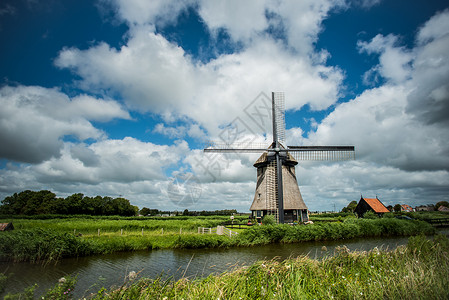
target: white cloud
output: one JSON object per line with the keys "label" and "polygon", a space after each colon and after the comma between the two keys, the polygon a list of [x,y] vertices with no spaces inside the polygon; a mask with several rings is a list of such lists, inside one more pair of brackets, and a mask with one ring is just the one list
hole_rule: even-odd
{"label": "white cloud", "polygon": [[447,25],[449,22],[449,10],[445,10],[444,12],[437,14],[424,24],[418,33],[418,45],[416,48],[416,58],[414,61],[414,70],[410,84],[413,89],[408,98],[408,102],[407,111],[416,117],[417,119],[426,124],[447,124],[449,120],[449,31]]}
{"label": "white cloud", "polygon": [[133,109],[162,113],[170,108],[175,106],[192,97],[197,76],[194,72],[194,65],[185,54],[182,48],[170,43],[163,37],[152,32],[151,28],[143,26],[134,28],[130,33],[131,37],[126,46],[122,46],[119,50],[110,48],[107,44],[103,43],[83,51],[73,48],[62,50],[55,62],[58,67],[74,69],[83,79],[80,84],[82,88],[95,91],[105,89],[120,92],[128,105]]}
{"label": "white cloud", "polygon": [[186,132],[186,127],[182,126],[172,127],[168,127],[163,124],[165,123],[159,123],[154,127],[153,132],[162,134],[171,138],[181,138],[185,136]]}
{"label": "white cloud", "polygon": [[297,53],[317,57],[321,56],[314,53],[313,44],[317,41],[318,35],[322,29],[322,22],[332,8],[345,6],[344,1],[313,0],[301,1],[236,1],[206,1],[200,1],[199,8],[199,13],[205,23],[213,33],[221,29],[226,31],[234,41],[241,42],[248,44],[256,37],[266,36],[269,31],[275,32],[276,38],[285,38],[288,46],[294,48]]}
{"label": "white cloud", "polygon": [[378,34],[369,42],[358,41],[359,52],[365,52],[369,54],[379,54],[379,64],[375,66],[365,74],[365,78],[371,78],[373,74],[378,72],[381,76],[393,83],[401,83],[410,78],[411,68],[410,62],[412,61],[413,55],[403,47],[397,46],[398,42],[398,37],[391,34],[384,36]]}
{"label": "white cloud", "polygon": [[120,93],[129,107],[161,114],[172,121],[186,117],[213,134],[219,131],[218,127],[231,121],[241,113],[254,97],[264,90],[284,90],[287,96],[292,95],[289,99],[287,108],[299,109],[308,102],[312,109],[323,109],[335,103],[339,95],[339,89],[343,79],[342,71],[337,68],[314,64],[307,57],[299,57],[290,52],[280,43],[269,40],[257,39],[246,49],[240,53],[223,55],[205,64],[194,63],[181,48],[169,43],[161,36],[150,32],[148,28],[141,27],[132,31],[127,45],[118,50],[112,49],[103,43],[87,50],[66,49],[61,52],[56,62],[59,67],[70,68],[82,77],[81,87],[91,90],[110,90]]}
{"label": "white cloud", "polygon": [[110,120],[114,118],[129,118],[128,113],[121,108],[116,102],[97,99],[87,96],[80,96],[73,99],[55,89],[50,89],[32,86],[22,86],[14,87],[6,86],[0,89],[0,104],[2,108],[0,112],[0,143],[3,145],[0,150],[1,157],[22,162],[39,162],[54,157],[58,157],[63,144],[64,136],[73,136],[80,140],[93,139],[100,139],[104,137],[104,133],[93,126],[89,120]]}
{"label": "white cloud", "polygon": [[76,115],[85,118],[89,120],[106,122],[116,118],[126,119],[130,119],[130,116],[128,112],[124,110],[122,106],[118,102],[111,100],[96,99],[96,98],[86,95],[80,95],[71,99],[70,103],[66,106],[65,111],[66,116],[72,115]]}
{"label": "white cloud", "polygon": [[359,6],[363,8],[368,9],[379,4],[382,0],[351,0],[350,3],[350,4],[355,6]]}
{"label": "white cloud", "polygon": [[[38,182],[45,185],[52,185],[60,183],[97,185],[101,183],[108,183],[112,185],[119,183],[129,183],[143,181],[158,181],[166,179],[165,170],[177,164],[189,150],[187,143],[179,142],[169,146],[142,142],[130,137],[119,140],[101,140],[89,145],[81,144],[65,143],[60,156],[51,158],[39,164],[29,165],[9,166],[6,170],[2,170],[1,175],[4,180],[12,182],[22,182],[19,186]],[[22,176],[22,171],[31,177],[27,179]],[[3,188],[16,189],[15,185]]]}
{"label": "white cloud", "polygon": [[131,25],[156,24],[165,24],[175,22],[179,14],[189,6],[193,1],[181,0],[154,0],[150,1],[142,0],[101,0],[103,5],[108,3],[112,3],[116,10],[117,15],[123,20],[127,22]]}
{"label": "white cloud", "polygon": [[448,19],[449,10],[447,9],[442,12],[436,14],[421,27],[417,35],[417,40],[420,45],[426,44],[435,40],[436,39],[440,39],[449,34],[449,17]]}
{"label": "white cloud", "polygon": [[199,15],[200,15],[211,32],[216,35],[218,30],[225,29],[234,40],[247,42],[254,36],[261,33],[269,26],[265,16],[266,4],[264,1],[259,1],[255,0],[249,1],[240,1],[236,0],[226,1],[212,1],[204,0],[199,2]]}

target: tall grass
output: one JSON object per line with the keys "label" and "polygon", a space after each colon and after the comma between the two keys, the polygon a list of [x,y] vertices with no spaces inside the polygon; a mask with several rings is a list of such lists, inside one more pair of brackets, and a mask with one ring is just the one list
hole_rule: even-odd
{"label": "tall grass", "polygon": [[422,236],[411,238],[407,246],[402,246],[391,252],[381,251],[375,249],[369,252],[350,252],[344,247],[337,249],[335,255],[321,260],[314,260],[304,256],[280,262],[276,260],[259,262],[249,267],[244,267],[219,275],[211,275],[206,278],[190,281],[186,277],[174,283],[160,278],[150,279],[130,280],[121,287],[104,290],[93,296],[94,299],[260,299],[449,299],[449,240],[443,236],[438,236],[432,241]]}
{"label": "tall grass", "polygon": [[[74,230],[79,233],[86,234],[96,233],[99,228],[101,232],[116,232],[122,229],[126,231],[134,231],[143,229],[146,231],[154,231],[163,229],[166,231],[179,231],[180,228],[185,231],[195,232],[198,227],[215,227],[226,221],[229,221],[229,217],[223,216],[216,216],[212,217],[181,217],[159,218],[135,218],[113,217],[106,218],[94,217],[87,218],[83,217],[77,217],[58,219],[16,219],[13,221],[15,229],[30,229],[34,228],[47,229],[60,232],[74,232]],[[12,219],[5,219],[0,222],[10,222]],[[243,217],[235,216],[238,219]]]}
{"label": "tall grass", "polygon": [[435,233],[435,229],[428,223],[421,221],[415,221],[401,220],[393,218],[371,219],[356,219],[350,218],[342,222],[320,223],[304,226],[274,225],[262,226],[254,226],[244,231],[238,236],[238,240],[241,245],[254,245],[271,243],[276,242],[285,242],[289,243],[294,242],[325,240],[334,240],[361,237],[392,236],[396,235],[401,236],[405,236],[416,235],[422,233],[427,235]]}
{"label": "tall grass", "polygon": [[58,233],[48,230],[37,229],[33,230],[20,230],[7,232],[3,232],[0,236],[0,260],[28,261],[30,262],[55,261],[65,257],[82,256],[88,255],[92,253],[91,249],[88,243],[76,237],[72,234],[64,233]]}

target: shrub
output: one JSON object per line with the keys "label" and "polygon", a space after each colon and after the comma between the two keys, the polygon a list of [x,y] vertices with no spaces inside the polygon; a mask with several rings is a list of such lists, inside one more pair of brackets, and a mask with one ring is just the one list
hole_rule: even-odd
{"label": "shrub", "polygon": [[363,216],[363,218],[368,219],[376,219],[379,217],[372,211],[367,211]]}
{"label": "shrub", "polygon": [[0,293],[2,293],[4,289],[7,278],[7,276],[5,274],[1,273],[0,274]]}
{"label": "shrub", "polygon": [[9,260],[37,262],[42,261],[55,261],[64,257],[75,257],[90,254],[89,246],[87,242],[71,234],[65,233],[56,233],[48,230],[37,229],[33,230],[21,230],[6,232],[0,235],[0,258]]}
{"label": "shrub", "polygon": [[265,225],[272,225],[276,224],[276,220],[274,216],[275,215],[265,215],[262,219],[262,224]]}

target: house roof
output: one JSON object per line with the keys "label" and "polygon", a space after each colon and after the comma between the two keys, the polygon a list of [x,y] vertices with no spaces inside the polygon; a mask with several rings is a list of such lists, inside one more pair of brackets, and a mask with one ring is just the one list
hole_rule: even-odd
{"label": "house roof", "polygon": [[404,211],[405,210],[412,211],[413,209],[410,205],[404,204],[402,205],[401,205]]}
{"label": "house roof", "polygon": [[390,212],[380,201],[379,199],[375,198],[363,198],[368,205],[372,208],[375,213],[385,213]]}
{"label": "house roof", "polygon": [[5,231],[6,229],[10,229],[12,227],[13,229],[12,224],[13,223],[0,223],[0,231]]}
{"label": "house roof", "polygon": [[449,208],[445,206],[441,205],[438,209],[438,211],[449,211]]}

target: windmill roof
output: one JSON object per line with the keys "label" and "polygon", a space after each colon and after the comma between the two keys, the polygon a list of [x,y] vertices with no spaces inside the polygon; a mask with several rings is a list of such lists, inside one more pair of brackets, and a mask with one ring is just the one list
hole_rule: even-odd
{"label": "windmill roof", "polygon": [[[268,152],[264,152],[256,161],[253,166],[255,167],[259,167],[260,165],[268,162]],[[285,160],[284,159],[284,164],[287,163],[294,165],[298,164],[297,160],[295,160],[293,156],[288,152],[286,154],[287,156]],[[273,148],[273,144],[269,146],[268,149],[272,149]],[[282,148],[285,149],[285,147],[281,145]]]}
{"label": "windmill roof", "polygon": [[381,203],[379,199],[375,198],[363,198],[368,205],[372,208],[375,213],[386,213],[390,211]]}

